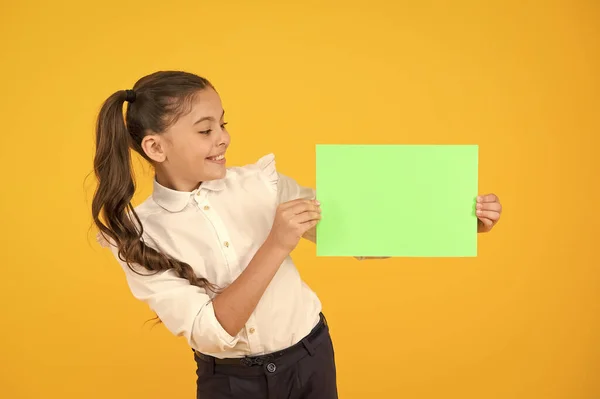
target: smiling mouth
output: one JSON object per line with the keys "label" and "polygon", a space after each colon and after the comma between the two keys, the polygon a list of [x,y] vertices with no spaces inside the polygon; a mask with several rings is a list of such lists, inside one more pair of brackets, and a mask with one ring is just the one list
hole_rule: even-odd
{"label": "smiling mouth", "polygon": [[225,155],[223,154],[222,154],[215,156],[211,157],[207,157],[208,160],[215,161],[219,161],[223,159],[224,159]]}

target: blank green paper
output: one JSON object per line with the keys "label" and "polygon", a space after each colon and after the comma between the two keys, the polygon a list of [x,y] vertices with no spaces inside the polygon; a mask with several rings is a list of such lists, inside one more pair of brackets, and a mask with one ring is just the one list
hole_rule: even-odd
{"label": "blank green paper", "polygon": [[478,145],[316,145],[316,195],[321,204],[322,218],[317,227],[317,256],[460,257],[477,256],[477,219],[475,213],[476,198],[478,193]]}

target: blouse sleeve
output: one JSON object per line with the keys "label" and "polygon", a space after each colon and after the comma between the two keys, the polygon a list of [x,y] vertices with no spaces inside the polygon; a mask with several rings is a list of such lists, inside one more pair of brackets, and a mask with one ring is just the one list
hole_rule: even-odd
{"label": "blouse sleeve", "polygon": [[278,202],[279,204],[300,198],[309,199],[315,199],[316,195],[315,189],[298,184],[296,180],[277,171],[276,166],[275,158],[273,154],[268,154],[258,160],[257,165],[261,171],[263,176],[269,185],[275,190],[277,190]]}
{"label": "blouse sleeve", "polygon": [[99,239],[101,245],[109,248],[125,273],[127,282],[131,292],[135,298],[147,304],[156,314],[170,332],[177,336],[183,336],[191,347],[203,353],[218,353],[232,348],[237,344],[239,337],[234,337],[225,331],[216,317],[211,299],[203,288],[191,285],[187,280],[176,275],[172,269],[155,274],[147,275],[151,273],[136,265],[132,265],[137,272],[132,271],[125,262],[119,258],[116,246],[110,244],[105,240]]}

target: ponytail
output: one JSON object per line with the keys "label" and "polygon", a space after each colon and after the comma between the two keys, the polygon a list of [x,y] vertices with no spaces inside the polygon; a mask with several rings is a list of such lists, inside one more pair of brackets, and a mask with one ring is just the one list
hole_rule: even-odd
{"label": "ponytail", "polygon": [[93,220],[101,235],[118,248],[118,256],[134,273],[141,274],[134,269],[134,264],[156,273],[173,269],[178,276],[187,280],[190,284],[215,292],[216,288],[207,279],[198,277],[190,265],[175,259],[148,246],[143,241],[143,226],[131,203],[135,190],[134,176],[131,164],[130,146],[140,147],[138,143],[134,143],[125,123],[123,112],[123,103],[131,97],[127,91],[118,91],[109,97],[102,106],[97,120],[96,131],[96,151],[94,159],[94,170],[99,183],[93,198],[92,207]]}

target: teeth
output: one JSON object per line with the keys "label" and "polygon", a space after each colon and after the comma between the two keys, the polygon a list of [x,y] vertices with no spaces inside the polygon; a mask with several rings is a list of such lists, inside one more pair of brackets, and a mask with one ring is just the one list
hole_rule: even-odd
{"label": "teeth", "polygon": [[222,155],[221,155],[214,157],[210,157],[209,159],[217,161],[222,160],[224,157],[223,153]]}

